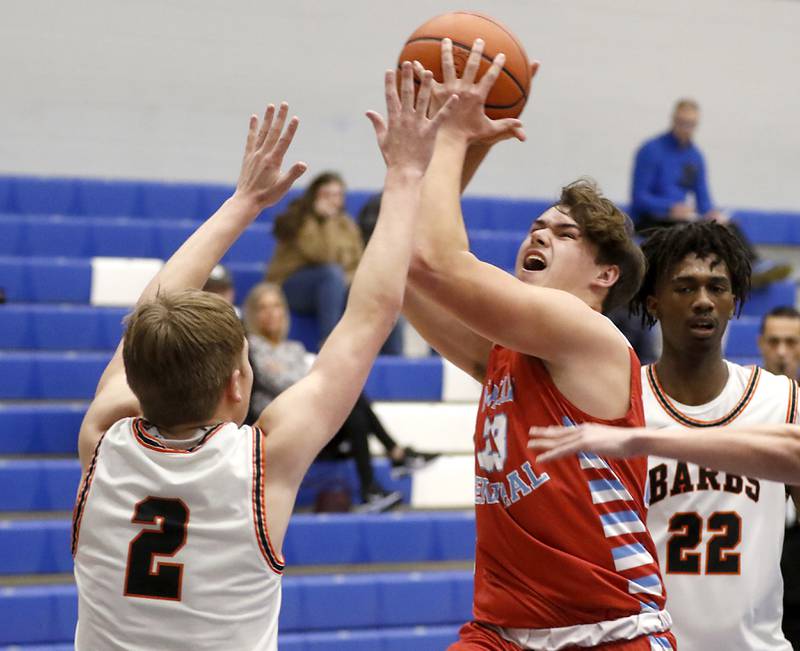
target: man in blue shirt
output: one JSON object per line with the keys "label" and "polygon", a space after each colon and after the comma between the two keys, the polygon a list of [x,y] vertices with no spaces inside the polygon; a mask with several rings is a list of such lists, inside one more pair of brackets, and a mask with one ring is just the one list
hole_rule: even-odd
{"label": "man in blue shirt", "polygon": [[713,220],[727,225],[748,249],[753,267],[752,287],[756,287],[784,278],[791,273],[791,266],[764,260],[759,260],[741,230],[723,213],[714,207],[708,188],[704,157],[692,139],[699,122],[700,111],[698,103],[691,99],[680,99],[675,106],[670,130],[645,142],[636,153],[633,175],[631,215],[639,230],[656,227],[665,227],[689,221]]}

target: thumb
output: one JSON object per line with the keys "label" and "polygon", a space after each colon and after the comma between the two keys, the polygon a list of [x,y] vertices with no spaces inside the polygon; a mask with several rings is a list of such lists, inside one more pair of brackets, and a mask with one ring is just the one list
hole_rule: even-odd
{"label": "thumb", "polygon": [[541,64],[538,60],[535,60],[530,63],[530,76],[532,80],[536,75],[539,69]]}
{"label": "thumb", "polygon": [[297,179],[303,175],[307,169],[307,164],[303,162],[296,162],[285,172],[281,175],[269,191],[272,199],[269,205],[272,205],[285,195]]}
{"label": "thumb", "polygon": [[366,112],[366,116],[372,124],[379,142],[382,140],[387,130],[386,124],[382,116],[376,112],[371,110]]}

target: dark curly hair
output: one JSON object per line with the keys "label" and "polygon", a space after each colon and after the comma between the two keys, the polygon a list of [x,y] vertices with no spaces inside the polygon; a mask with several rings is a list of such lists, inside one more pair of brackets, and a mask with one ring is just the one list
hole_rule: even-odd
{"label": "dark curly hair", "polygon": [[645,265],[643,256],[639,248],[632,239],[633,227],[631,219],[611,201],[602,195],[595,182],[590,179],[582,178],[562,188],[561,196],[555,207],[568,213],[580,227],[582,233],[597,249],[596,263],[614,265],[619,267],[619,278],[609,290],[603,302],[602,309],[604,313],[626,304],[637,290],[644,274]]}
{"label": "dark curly hair", "polygon": [[707,222],[695,222],[648,230],[644,234],[647,238],[641,246],[647,262],[647,268],[644,279],[638,292],[631,301],[630,309],[632,314],[641,316],[642,325],[652,327],[658,319],[648,313],[646,306],[647,298],[655,294],[657,284],[671,269],[688,255],[693,254],[702,259],[715,258],[725,263],[730,277],[732,292],[734,296],[737,316],[739,315],[750,291],[751,264],[748,250],[742,241],[729,228],[712,221]]}

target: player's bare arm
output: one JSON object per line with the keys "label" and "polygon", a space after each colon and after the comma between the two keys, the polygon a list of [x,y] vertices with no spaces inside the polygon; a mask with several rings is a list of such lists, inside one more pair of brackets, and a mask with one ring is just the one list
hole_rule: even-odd
{"label": "player's bare arm", "polygon": [[[460,79],[455,76],[451,43],[443,41],[444,88],[458,93],[460,100],[451,120],[439,132],[436,150],[425,180],[420,228],[411,275],[412,286],[460,321],[464,326],[484,339],[540,358],[549,363],[558,382],[558,366],[592,371],[599,385],[617,387],[616,395],[626,396],[630,376],[627,344],[610,323],[584,300],[563,291],[528,285],[492,266],[481,262],[471,254],[460,205],[463,163],[471,144],[513,135],[522,140],[521,124],[517,119],[489,120],[482,111],[485,98],[502,68],[503,56],[498,56],[481,80],[475,82],[483,44],[476,42]],[[598,291],[611,286],[617,278],[618,270],[611,268],[596,280]],[[607,417],[620,416],[627,404],[622,399]],[[580,237],[580,233],[565,230],[551,235],[555,237]],[[485,354],[486,346],[473,349],[475,353]],[[471,367],[477,367],[484,360],[473,359]],[[531,246],[537,236],[532,229]]]}
{"label": "player's bare arm", "polygon": [[771,424],[704,428],[701,437],[696,430],[676,427],[664,429],[622,428],[591,424],[576,427],[532,428],[529,447],[539,450],[538,461],[543,462],[584,451],[612,457],[624,458],[649,455],[678,459],[722,471],[790,484],[800,483],[800,426],[789,424]]}
{"label": "player's bare arm", "polygon": [[[268,106],[261,124],[256,115],[251,116],[242,166],[235,192],[207,221],[203,223],[171,257],[143,291],[137,304],[150,300],[159,292],[169,292],[202,287],[213,268],[232,245],[264,208],[277,202],[306,169],[305,163],[296,162],[285,172],[281,170],[283,159],[300,122],[295,116],[286,124],[289,106],[283,102],[277,111],[273,105]],[[117,419],[140,414],[139,403],[127,384],[122,357],[121,342],[99,381],[95,396],[86,413],[79,434],[79,454],[84,472],[100,437]]]}
{"label": "player's bare arm", "polygon": [[384,79],[388,120],[373,112],[367,114],[375,129],[379,146],[387,166],[383,195],[378,221],[355,275],[343,317],[323,346],[308,375],[274,400],[260,416],[258,423],[265,433],[267,517],[273,542],[280,546],[301,480],[314,458],[340,427],[360,393],[376,355],[394,325],[401,308],[417,219],[423,176],[430,160],[436,130],[445,122],[456,99],[452,99],[433,119],[426,116],[432,81],[430,74],[425,75],[415,103],[411,64],[402,66],[401,92],[398,97],[394,72],[388,70]]}

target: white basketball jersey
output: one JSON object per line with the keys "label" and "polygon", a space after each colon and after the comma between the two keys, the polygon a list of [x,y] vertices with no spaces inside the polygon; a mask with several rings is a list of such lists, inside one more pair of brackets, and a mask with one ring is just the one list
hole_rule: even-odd
{"label": "white basketball jersey", "polygon": [[[689,463],[657,457],[648,458],[650,503],[647,525],[656,544],[667,591],[667,606],[674,620],[673,630],[681,651],[792,651],[781,630],[783,585],[780,570],[786,497],[784,484],[719,472]],[[755,366],[746,368],[726,361],[730,376],[722,392],[713,400],[701,406],[688,406],[675,402],[663,392],[653,366],[642,367],[643,404],[647,426],[660,428],[680,425],[697,429],[696,436],[704,436],[703,428],[714,426],[794,422],[797,415],[798,384],[783,376],[776,376]]]}
{"label": "white basketball jersey", "polygon": [[280,608],[282,559],[271,547],[265,523],[261,432],[256,428],[226,423],[209,430],[193,448],[183,450],[166,447],[155,430],[143,420],[127,418],[116,423],[102,437],[78,494],[73,521],[73,550],[79,601],[76,649],[90,651],[118,649],[277,650],[278,613]]}

